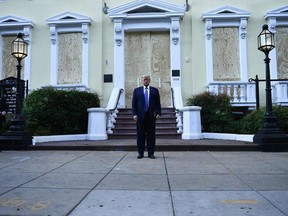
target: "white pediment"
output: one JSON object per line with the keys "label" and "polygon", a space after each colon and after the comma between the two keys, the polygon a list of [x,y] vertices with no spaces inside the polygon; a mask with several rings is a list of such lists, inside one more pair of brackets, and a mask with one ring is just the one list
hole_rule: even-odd
{"label": "white pediment", "polygon": [[185,12],[185,6],[180,6],[160,1],[156,0],[138,0],[125,4],[124,4],[114,8],[108,9],[108,13],[110,17],[111,18],[115,18],[119,17],[124,18],[136,18],[138,17],[145,18],[166,17],[173,14],[177,16],[183,17]]}
{"label": "white pediment", "polygon": [[207,12],[202,15],[203,19],[214,19],[231,18],[246,18],[250,17],[251,13],[248,11],[238,8],[226,5],[213,10]]}
{"label": "white pediment", "polygon": [[74,13],[70,12],[65,12],[58,15],[51,17],[45,20],[49,24],[73,24],[77,23],[81,24],[82,23],[86,23],[91,24],[91,18],[89,17]]}
{"label": "white pediment", "polygon": [[33,28],[33,22],[30,20],[25,19],[23,18],[11,15],[6,16],[0,17],[0,26],[32,26]]}
{"label": "white pediment", "polygon": [[288,19],[288,6],[285,6],[278,8],[270,11],[266,14],[265,19],[268,18],[272,17],[276,17],[282,19],[280,18]]}

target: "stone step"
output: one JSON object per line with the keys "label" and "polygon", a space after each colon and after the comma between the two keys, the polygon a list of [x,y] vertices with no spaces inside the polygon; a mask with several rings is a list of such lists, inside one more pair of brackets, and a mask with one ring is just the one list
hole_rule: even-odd
{"label": "stone step", "polygon": [[[118,111],[116,121],[114,124],[114,128],[112,129],[113,133],[108,135],[109,139],[129,139],[131,138],[136,139],[137,134],[136,125],[135,121],[132,118],[132,109],[130,108],[120,108],[122,109],[118,109]],[[177,134],[177,129],[178,131],[176,119],[175,112],[173,108],[163,108],[161,117],[156,121],[156,138],[165,138],[163,139],[170,138],[177,138],[175,139],[181,138],[181,134]]]}

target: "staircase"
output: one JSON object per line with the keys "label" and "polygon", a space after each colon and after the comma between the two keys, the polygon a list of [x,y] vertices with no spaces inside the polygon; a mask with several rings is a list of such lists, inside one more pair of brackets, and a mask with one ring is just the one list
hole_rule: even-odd
{"label": "staircase", "polygon": [[[131,108],[121,108],[123,109],[118,109],[118,111],[116,121],[114,124],[115,128],[113,130],[113,134],[108,134],[108,139],[136,139],[137,132],[136,129],[136,124],[132,117],[133,116]],[[160,118],[156,121],[156,140],[157,138],[166,139],[179,139],[181,138],[181,134],[177,133],[177,126],[175,112],[173,108],[162,108],[162,114]]]}

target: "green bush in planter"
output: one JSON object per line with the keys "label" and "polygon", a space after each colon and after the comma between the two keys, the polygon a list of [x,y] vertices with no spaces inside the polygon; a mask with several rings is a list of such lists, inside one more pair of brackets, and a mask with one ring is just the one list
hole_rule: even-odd
{"label": "green bush in planter", "polygon": [[24,101],[23,113],[26,118],[26,126],[28,131],[35,135],[79,134],[83,133],[87,133],[88,116],[87,109],[93,107],[100,107],[100,101],[97,94],[74,90],[70,91],[56,90],[52,88],[45,88],[32,91]]}
{"label": "green bush in planter", "polygon": [[230,97],[226,94],[219,94],[217,95],[210,92],[204,92],[187,99],[187,106],[198,106],[202,107],[201,114],[202,131],[207,132],[216,132],[229,133],[236,132],[238,125],[233,121],[233,117],[231,112]]}

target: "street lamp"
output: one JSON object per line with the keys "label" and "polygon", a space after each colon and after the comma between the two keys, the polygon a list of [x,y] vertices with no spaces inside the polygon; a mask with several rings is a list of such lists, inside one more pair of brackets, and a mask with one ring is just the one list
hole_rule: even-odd
{"label": "street lamp", "polygon": [[16,108],[14,117],[11,120],[11,125],[9,131],[6,132],[2,135],[5,135],[1,138],[6,140],[6,143],[18,145],[16,146],[22,148],[28,146],[26,145],[32,144],[32,136],[29,135],[24,131],[25,127],[25,120],[23,116],[22,115],[22,108],[24,95],[22,95],[21,80],[21,68],[22,70],[21,62],[26,56],[27,58],[28,48],[28,44],[23,38],[23,34],[19,32],[16,39],[12,41],[11,46],[11,55],[16,58],[16,59],[18,63],[16,66],[17,70],[17,77],[16,104]]}
{"label": "street lamp", "polygon": [[22,70],[21,62],[26,56],[27,58],[28,48],[28,44],[23,38],[23,34],[19,32],[16,39],[12,41],[11,50],[11,55],[17,59],[18,64],[16,65],[17,71],[17,82],[16,103],[16,110],[14,118],[11,121],[12,124],[10,129],[14,131],[22,131],[24,130],[25,122],[21,114],[22,104],[23,100],[23,96],[21,94],[21,68]]}
{"label": "street lamp", "polygon": [[269,62],[270,64],[269,52],[275,48],[274,34],[268,30],[268,25],[264,24],[263,27],[262,32],[258,35],[257,39],[258,45],[258,50],[264,52],[265,56],[264,63],[265,61],[266,71],[266,112],[264,116],[264,123],[262,128],[255,134],[253,138],[253,142],[259,144],[260,150],[265,151],[283,151],[288,150],[288,136],[283,131],[279,129],[277,124],[277,120],[273,113],[272,108],[271,84],[270,73]]}

